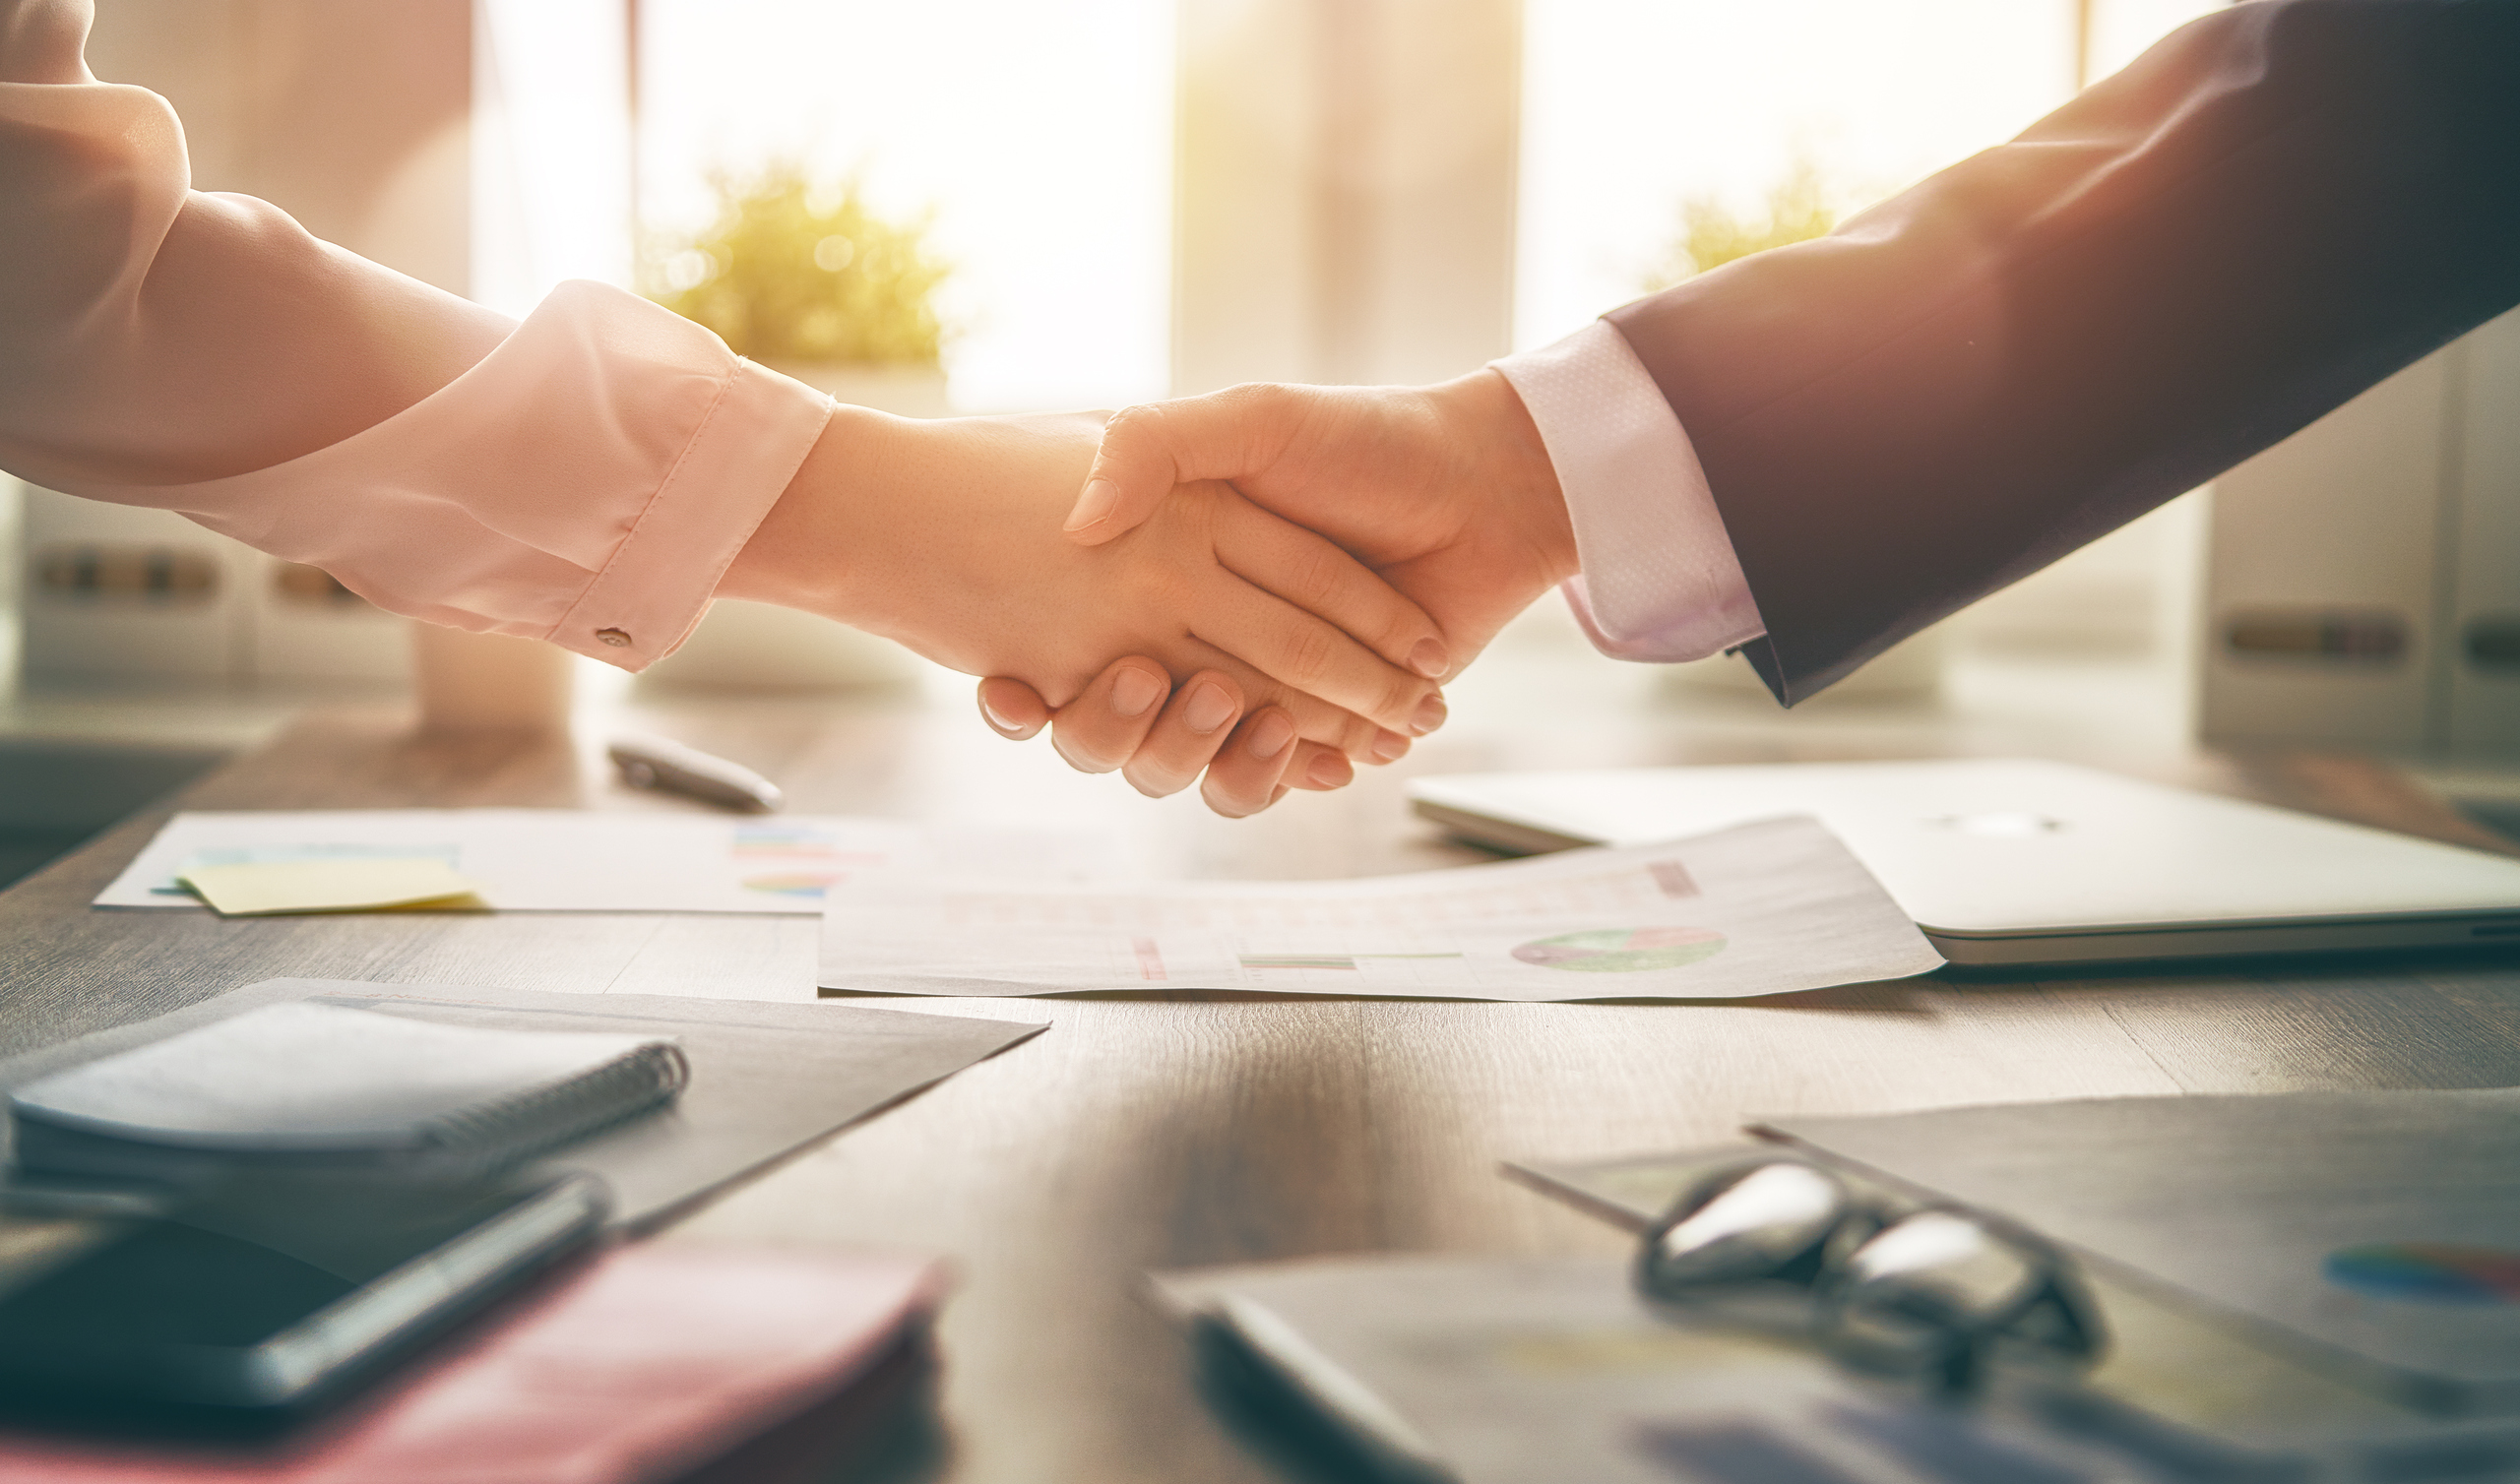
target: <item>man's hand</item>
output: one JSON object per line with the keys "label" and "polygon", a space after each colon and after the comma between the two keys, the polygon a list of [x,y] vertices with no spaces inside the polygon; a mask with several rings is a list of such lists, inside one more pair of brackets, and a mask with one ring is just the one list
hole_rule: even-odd
{"label": "man's hand", "polygon": [[[1447,677],[1475,656],[1508,620],[1578,569],[1573,536],[1552,465],[1520,400],[1499,373],[1489,370],[1430,388],[1323,388],[1255,384],[1198,398],[1132,407],[1112,417],[1066,528],[1072,540],[1089,546],[1116,539],[1160,510],[1179,484],[1224,479],[1252,501],[1327,536],[1362,560],[1443,626]],[[1008,736],[1030,736],[1047,722],[1064,754],[1126,758],[1137,728],[1092,694],[1055,710],[1021,685],[998,678],[982,685],[982,711]],[[1210,802],[1228,814],[1247,812],[1271,802],[1238,775],[1245,764],[1227,746],[1207,783]],[[1292,771],[1293,786],[1338,787],[1341,767]]]}
{"label": "man's hand", "polygon": [[[1161,792],[1186,784],[1229,739],[1245,762],[1238,787],[1270,796],[1291,766],[1316,773],[1323,747],[1361,759],[1396,756],[1443,714],[1432,678],[1403,666],[1445,667],[1435,624],[1332,543],[1252,506],[1220,482],[1193,484],[1124,538],[1091,549],[1061,538],[1059,521],[1094,455],[1102,419],[1086,416],[913,422],[845,407],[720,585],[720,592],[793,605],[895,638],[927,656],[971,673],[1007,675],[1060,705],[1091,693],[1099,710],[1135,716],[1139,734],[1122,756],[1139,787]],[[1113,653],[1151,656],[1123,675],[1108,663]]]}
{"label": "man's hand", "polygon": [[1501,373],[1486,370],[1429,388],[1308,387],[1255,383],[1203,397],[1131,407],[1112,417],[1065,530],[1087,546],[1113,539],[1155,513],[1177,484],[1225,479],[1253,502],[1327,536],[1373,568],[1441,624],[1455,671],[1474,657],[1510,618],[1578,570],[1571,525],[1540,433]]}

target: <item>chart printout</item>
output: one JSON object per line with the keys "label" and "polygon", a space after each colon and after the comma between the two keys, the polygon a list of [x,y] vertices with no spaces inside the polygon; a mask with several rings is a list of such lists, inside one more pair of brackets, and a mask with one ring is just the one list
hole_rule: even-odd
{"label": "chart printout", "polygon": [[1917,975],[1943,962],[1912,922],[1836,837],[1808,816],[1750,823],[1691,839],[1650,846],[1582,849],[1532,859],[1383,878],[1288,883],[1194,882],[1077,886],[892,873],[831,892],[825,901],[820,982],[826,990],[964,996],[1182,989],[1523,1000],[1736,998]]}
{"label": "chart printout", "polygon": [[828,889],[895,869],[920,873],[1022,869],[1047,880],[1106,880],[1121,873],[1119,843],[1099,831],[917,824],[849,817],[786,815],[746,818],[699,814],[481,808],[350,811],[188,812],[177,814],[94,902],[101,907],[200,908],[199,898],[176,882],[176,873],[196,866],[342,860],[429,860],[480,883],[482,899],[497,910],[628,911],[815,915]]}

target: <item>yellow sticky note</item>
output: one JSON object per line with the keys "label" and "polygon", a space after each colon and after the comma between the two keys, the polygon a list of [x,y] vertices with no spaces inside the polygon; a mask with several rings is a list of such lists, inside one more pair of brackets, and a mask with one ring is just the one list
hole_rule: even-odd
{"label": "yellow sticky note", "polygon": [[484,909],[479,884],[461,875],[438,858],[347,858],[192,866],[176,878],[224,916],[384,910]]}

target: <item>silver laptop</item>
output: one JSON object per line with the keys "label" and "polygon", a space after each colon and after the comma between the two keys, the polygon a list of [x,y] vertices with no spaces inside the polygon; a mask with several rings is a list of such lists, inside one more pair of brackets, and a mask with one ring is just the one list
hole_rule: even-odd
{"label": "silver laptop", "polygon": [[1416,811],[1463,837],[1515,852],[1657,841],[1782,814],[1813,814],[1835,831],[1954,964],[2023,966],[2324,951],[2468,946],[2520,939],[2520,860],[2245,802],[2151,784],[2090,770],[2035,760],[1951,761],[1677,768],[1433,776],[1411,783]]}

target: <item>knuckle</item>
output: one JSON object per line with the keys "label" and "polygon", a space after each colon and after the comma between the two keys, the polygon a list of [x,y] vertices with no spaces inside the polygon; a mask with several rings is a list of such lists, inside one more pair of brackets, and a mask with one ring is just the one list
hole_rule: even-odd
{"label": "knuckle", "polygon": [[1122,408],[1111,414],[1104,424],[1105,443],[1115,440],[1128,440],[1151,433],[1160,425],[1161,408],[1151,403],[1136,403]]}
{"label": "knuckle", "polygon": [[1242,383],[1217,395],[1217,403],[1246,435],[1263,441],[1279,436],[1300,421],[1302,410],[1302,390],[1279,382]]}
{"label": "knuckle", "polygon": [[1405,655],[1422,639],[1434,637],[1433,626],[1418,614],[1410,605],[1404,602],[1391,604],[1377,630],[1375,646],[1380,652]]}
{"label": "knuckle", "polygon": [[1243,404],[1246,411],[1266,416],[1282,415],[1292,407],[1293,399],[1291,389],[1285,383],[1269,382],[1244,383],[1233,390],[1233,394]]}
{"label": "knuckle", "polygon": [[1125,407],[1112,415],[1103,425],[1098,462],[1103,465],[1106,472],[1125,480],[1143,475],[1150,466],[1169,462],[1166,414],[1159,404],[1143,403]]}
{"label": "knuckle", "polygon": [[1385,680],[1377,709],[1377,715],[1406,718],[1412,714],[1424,689],[1424,682],[1398,676],[1389,676]]}
{"label": "knuckle", "polygon": [[1346,566],[1333,551],[1308,545],[1294,560],[1288,574],[1289,584],[1294,590],[1288,595],[1299,606],[1317,613],[1342,591]]}
{"label": "knuckle", "polygon": [[1330,672],[1338,646],[1325,626],[1307,625],[1292,637],[1289,645],[1286,659],[1289,683],[1308,689],[1322,681]]}

